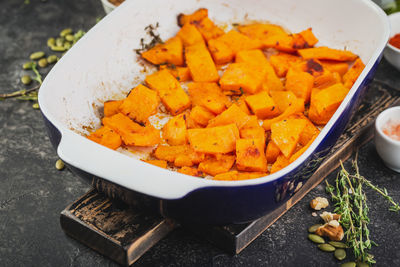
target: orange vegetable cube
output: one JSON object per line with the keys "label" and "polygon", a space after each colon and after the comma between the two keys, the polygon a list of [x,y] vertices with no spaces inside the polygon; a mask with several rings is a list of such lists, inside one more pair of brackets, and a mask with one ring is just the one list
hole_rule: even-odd
{"label": "orange vegetable cube", "polygon": [[240,109],[236,104],[232,104],[229,108],[214,118],[210,120],[207,127],[212,127],[231,124],[234,122],[239,129],[243,127],[250,119],[250,116],[249,116]]}
{"label": "orange vegetable cube", "polygon": [[160,70],[167,69],[178,81],[183,82],[189,81],[191,78],[190,71],[188,67],[179,67],[167,65],[160,65]]}
{"label": "orange vegetable cube", "polygon": [[222,65],[228,63],[232,61],[235,55],[233,51],[228,44],[218,39],[210,39],[208,43],[208,47],[211,54],[216,64]]}
{"label": "orange vegetable cube", "polygon": [[228,172],[215,175],[213,178],[213,180],[223,180],[230,181],[237,180],[238,175],[238,171],[232,171]]}
{"label": "orange vegetable cube", "polygon": [[173,145],[183,145],[187,143],[187,131],[185,118],[185,114],[180,114],[170,119],[164,126],[162,130],[163,136],[163,137],[168,144]]}
{"label": "orange vegetable cube", "polygon": [[336,73],[333,73],[328,70],[324,70],[324,72],[319,76],[314,78],[314,87],[320,89],[326,88],[333,85],[337,83],[341,83],[341,79],[340,74]]}
{"label": "orange vegetable cube", "polygon": [[262,83],[265,78],[265,70],[255,66],[253,64],[241,63],[231,63],[228,67],[222,76],[220,80],[220,85],[222,90],[229,91],[240,94],[241,90],[248,93],[253,94],[260,90]]}
{"label": "orange vegetable cube", "polygon": [[311,58],[325,60],[346,61],[351,61],[355,60],[358,56],[349,51],[341,50],[325,47],[317,47],[315,48],[310,48],[302,49],[298,50],[299,55],[305,59],[313,59]]}
{"label": "orange vegetable cube", "polygon": [[252,95],[246,97],[245,100],[247,104],[255,115],[259,118],[262,119],[270,118],[279,115],[280,112],[275,103],[273,99],[269,96],[267,92],[263,91],[262,92]]}
{"label": "orange vegetable cube", "polygon": [[232,99],[233,103],[234,103],[244,112],[248,115],[251,115],[251,113],[245,101],[245,99],[246,95],[243,95],[237,98]]}
{"label": "orange vegetable cube", "polygon": [[298,158],[308,149],[315,139],[316,139],[317,135],[313,136],[313,138],[309,140],[309,142],[300,149],[297,151],[290,157],[289,162],[291,163],[293,162]]}
{"label": "orange vegetable cube", "polygon": [[236,161],[236,165],[238,170],[249,171],[256,171],[265,172],[267,169],[267,162],[264,150],[265,144],[263,139],[238,139],[236,143],[236,154],[237,158]]}
{"label": "orange vegetable cube", "polygon": [[200,32],[205,40],[208,41],[212,39],[218,38],[220,36],[224,34],[224,31],[213,23],[208,17],[206,17],[201,20],[201,21],[193,23],[197,28]]}
{"label": "orange vegetable cube", "polygon": [[288,108],[295,102],[299,100],[298,99],[296,95],[291,91],[271,91],[270,94],[279,111],[282,112],[283,112]]}
{"label": "orange vegetable cube", "polygon": [[155,166],[156,166],[166,169],[167,167],[167,161],[163,160],[144,160],[144,162],[151,164]]}
{"label": "orange vegetable cube", "polygon": [[228,172],[232,167],[235,161],[235,156],[233,155],[220,155],[218,158],[212,157],[207,158],[199,164],[198,169],[203,172],[208,174],[214,176],[218,174]]}
{"label": "orange vegetable cube", "polygon": [[176,115],[180,113],[191,106],[189,97],[181,87],[179,82],[166,70],[161,70],[159,71],[147,76],[145,79],[147,85],[158,92],[162,102],[167,109],[172,115]]}
{"label": "orange vegetable cube", "polygon": [[188,83],[188,91],[192,102],[194,106],[198,105],[204,107],[215,114],[219,114],[231,105],[229,98],[225,95],[224,95],[219,87],[216,83],[198,83]]}
{"label": "orange vegetable cube", "polygon": [[108,101],[104,102],[104,116],[107,117],[114,115],[118,113],[119,113],[119,108],[123,101],[124,100],[110,100],[112,101]]}
{"label": "orange vegetable cube", "polygon": [[301,99],[297,98],[283,113],[271,119],[267,119],[263,121],[263,128],[268,131],[269,130],[271,129],[271,125],[276,122],[278,122],[286,118],[291,115],[304,112],[304,103],[303,99]]}
{"label": "orange vegetable cube", "polygon": [[300,32],[299,35],[301,35],[304,39],[307,44],[306,47],[313,47],[317,42],[318,44],[318,40],[315,36],[312,31],[312,28],[307,28],[309,29]]}
{"label": "orange vegetable cube", "polygon": [[268,175],[264,172],[247,172],[229,171],[231,172],[222,173],[217,175],[212,179],[215,180],[224,180],[231,181],[242,180],[253,179],[265,176]]}
{"label": "orange vegetable cube", "polygon": [[207,126],[208,122],[216,116],[211,112],[205,108],[201,106],[195,106],[190,112],[190,118],[199,125],[204,127]]}
{"label": "orange vegetable cube", "polygon": [[284,119],[284,120],[271,124],[271,139],[279,148],[285,157],[289,158],[293,153],[298,143],[301,133],[306,125],[306,121],[303,119]]}
{"label": "orange vegetable cube", "polygon": [[119,108],[120,112],[128,116],[135,121],[141,123],[145,123],[148,119],[148,117],[155,114],[160,101],[158,96],[156,92],[140,84],[136,87],[130,91],[129,95],[123,101]]}
{"label": "orange vegetable cube", "polygon": [[296,64],[292,64],[292,69],[301,72],[306,72],[310,74],[315,77],[322,75],[324,70],[322,64],[319,60],[315,59],[307,59],[307,60],[299,62]]}
{"label": "orange vegetable cube", "polygon": [[182,27],[184,25],[188,23],[194,23],[199,22],[203,19],[207,17],[208,17],[208,10],[205,8],[200,8],[193,13],[188,15],[182,14],[182,13],[178,15],[177,19],[178,23],[178,25]]}
{"label": "orange vegetable cube", "polygon": [[181,39],[178,37],[174,37],[161,44],[159,44],[148,50],[141,53],[142,57],[151,63],[157,65],[169,63],[169,64],[173,64],[177,66],[180,66],[184,64],[183,55],[183,45]]}
{"label": "orange vegetable cube", "polygon": [[269,59],[270,63],[273,67],[278,77],[285,77],[287,73],[288,70],[292,64],[295,64],[301,61],[301,57],[295,56],[291,54],[283,53],[282,52],[275,55],[271,55]]}
{"label": "orange vegetable cube", "polygon": [[281,152],[278,146],[271,140],[268,143],[266,150],[266,158],[268,163],[274,163],[278,157]]}
{"label": "orange vegetable cube", "polygon": [[189,167],[200,162],[204,160],[204,154],[198,153],[193,150],[189,145],[167,146],[163,145],[159,145],[155,151],[154,154],[155,157],[161,160],[165,160],[169,162],[173,162],[175,166],[181,167],[183,166],[187,166]]}
{"label": "orange vegetable cube", "polygon": [[287,34],[283,29],[283,28],[277,25],[271,24],[251,24],[249,25],[239,26],[238,29],[240,32],[246,35],[252,39],[257,39],[261,41],[263,43],[264,47],[274,47],[276,46],[277,36],[287,35]]}
{"label": "orange vegetable cube", "polygon": [[179,32],[178,31],[177,35],[182,41],[184,47],[192,45],[199,43],[204,43],[204,40],[201,34],[194,25],[190,24],[187,24],[183,25]]}
{"label": "orange vegetable cube", "polygon": [[192,176],[201,177],[205,176],[204,175],[203,172],[202,172],[196,168],[194,167],[190,167],[184,166],[178,170],[178,172],[184,174]]}
{"label": "orange vegetable cube", "polygon": [[114,150],[121,146],[121,144],[122,144],[120,135],[107,126],[103,126],[94,132],[90,134],[87,138],[95,142]]}
{"label": "orange vegetable cube", "polygon": [[290,160],[283,155],[281,153],[277,158],[273,165],[272,166],[270,172],[271,174],[276,172],[282,169],[290,164]]}
{"label": "orange vegetable cube", "polygon": [[344,74],[343,78],[344,86],[350,89],[353,85],[363,70],[365,66],[361,59],[359,58],[358,58],[351,67],[346,74]]}
{"label": "orange vegetable cube", "polygon": [[228,153],[234,151],[236,147],[236,141],[239,137],[239,131],[236,124],[231,124],[227,125],[210,128],[194,129],[188,129],[188,137],[190,145],[194,150],[194,151],[213,154],[224,153]]}
{"label": "orange vegetable cube", "polygon": [[299,119],[302,119],[306,121],[306,125],[301,133],[300,132],[299,143],[300,145],[304,146],[308,144],[310,140],[314,139],[319,133],[320,132],[318,128],[303,114],[302,113],[299,113],[289,116],[289,118]]}
{"label": "orange vegetable cube", "polygon": [[234,30],[230,30],[229,32],[217,38],[217,40],[221,41],[230,47],[234,54],[236,54],[240,51],[244,50],[248,50],[262,48],[262,43],[258,40],[249,38],[249,37]]}
{"label": "orange vegetable cube", "polygon": [[334,73],[336,72],[340,74],[342,76],[348,71],[349,67],[348,63],[344,62],[332,61],[323,60],[325,61],[321,61],[323,68],[329,70],[329,71]]}
{"label": "orange vegetable cube", "polygon": [[188,67],[190,71],[193,81],[198,82],[215,82],[219,80],[219,76],[215,65],[210,53],[207,48],[204,44],[200,43],[186,47],[185,51],[186,61]]}
{"label": "orange vegetable cube", "polygon": [[250,116],[250,120],[239,130],[240,134],[241,139],[260,139],[265,140],[265,131],[259,124],[257,116]]}
{"label": "orange vegetable cube", "polygon": [[306,72],[302,72],[293,70],[294,69],[289,69],[289,70],[286,77],[286,86],[287,90],[291,91],[298,97],[303,99],[306,104],[310,101],[311,89],[313,88],[314,82],[314,77],[310,74]]}

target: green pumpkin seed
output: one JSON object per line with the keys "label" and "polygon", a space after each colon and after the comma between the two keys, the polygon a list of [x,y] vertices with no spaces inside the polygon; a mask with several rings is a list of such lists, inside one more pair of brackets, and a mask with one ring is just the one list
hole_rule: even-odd
{"label": "green pumpkin seed", "polygon": [[72,33],[72,29],[71,28],[67,28],[65,29],[60,32],[60,36],[62,37],[66,37],[65,36]]}
{"label": "green pumpkin seed", "polygon": [[336,241],[329,241],[328,243],[333,246],[337,248],[348,248],[348,246],[344,243]]}
{"label": "green pumpkin seed", "polygon": [[80,39],[85,33],[84,31],[80,30],[74,34],[74,37],[76,41]]}
{"label": "green pumpkin seed", "polygon": [[52,37],[48,39],[47,42],[47,46],[50,47],[55,46],[56,45],[56,41],[55,38]]}
{"label": "green pumpkin seed", "polygon": [[32,108],[37,109],[39,109],[39,104],[38,103],[34,103],[32,106]]}
{"label": "green pumpkin seed", "polygon": [[30,59],[33,60],[38,60],[44,57],[45,55],[46,54],[42,51],[38,51],[38,52],[33,53],[30,55]]}
{"label": "green pumpkin seed", "polygon": [[334,253],[334,255],[338,260],[342,260],[346,258],[346,251],[344,249],[340,248],[338,249],[336,249]]}
{"label": "green pumpkin seed", "polygon": [[340,267],[356,267],[356,263],[354,262],[348,262],[341,264]]}
{"label": "green pumpkin seed", "polygon": [[357,267],[369,267],[370,265],[368,263],[364,262],[357,262]]}
{"label": "green pumpkin seed", "polygon": [[48,62],[46,58],[43,58],[39,60],[38,63],[39,67],[44,68],[48,65]]}
{"label": "green pumpkin seed", "polygon": [[25,75],[21,77],[21,82],[25,85],[29,85],[32,81],[31,77],[29,75]]}
{"label": "green pumpkin seed", "polygon": [[60,159],[59,158],[56,162],[55,166],[57,170],[61,170],[64,169],[65,165],[63,161]]}
{"label": "green pumpkin seed", "polygon": [[56,55],[50,55],[49,57],[48,55],[47,61],[49,64],[53,64],[53,63],[57,62],[58,58]]}
{"label": "green pumpkin seed", "polygon": [[308,228],[308,232],[313,233],[315,233],[318,228],[322,226],[322,224],[314,224],[316,225],[312,225],[312,226]]}
{"label": "green pumpkin seed", "polygon": [[331,252],[335,251],[335,247],[331,246],[333,245],[327,244],[319,244],[318,247],[321,250],[327,252]]}
{"label": "green pumpkin seed", "polygon": [[308,236],[309,240],[310,240],[315,243],[320,244],[326,243],[325,242],[325,240],[321,237],[315,234],[309,234]]}
{"label": "green pumpkin seed", "polygon": [[54,46],[50,48],[52,49],[50,50],[57,52],[64,52],[66,49],[62,46]]}
{"label": "green pumpkin seed", "polygon": [[65,38],[66,40],[71,42],[75,40],[74,35],[70,34],[66,35]]}
{"label": "green pumpkin seed", "polygon": [[67,40],[64,44],[64,46],[65,50],[69,50],[72,46],[73,45],[69,42]]}
{"label": "green pumpkin seed", "polygon": [[23,64],[23,68],[24,70],[28,70],[32,69],[33,63],[34,62],[27,62]]}
{"label": "green pumpkin seed", "polygon": [[60,38],[60,37],[56,39],[55,46],[63,46],[65,41],[64,38]]}

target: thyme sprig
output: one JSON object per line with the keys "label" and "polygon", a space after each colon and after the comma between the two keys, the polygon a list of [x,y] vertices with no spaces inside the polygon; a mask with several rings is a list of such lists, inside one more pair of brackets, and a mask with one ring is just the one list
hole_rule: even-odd
{"label": "thyme sprig", "polygon": [[345,169],[342,162],[340,161],[341,169],[336,178],[334,187],[326,181],[326,192],[330,194],[335,207],[334,212],[335,212],[341,215],[340,222],[345,230],[345,236],[347,245],[353,249],[353,253],[357,261],[365,262],[369,264],[373,264],[376,263],[373,255],[369,253],[369,251],[373,245],[378,246],[375,242],[370,239],[370,233],[368,226],[370,220],[368,216],[369,209],[367,203],[367,198],[363,186],[365,185],[377,192],[381,195],[391,204],[390,211],[400,211],[400,205],[391,198],[385,188],[380,188],[374,185],[364,177],[360,175],[356,156],[352,163],[355,173],[351,174]]}

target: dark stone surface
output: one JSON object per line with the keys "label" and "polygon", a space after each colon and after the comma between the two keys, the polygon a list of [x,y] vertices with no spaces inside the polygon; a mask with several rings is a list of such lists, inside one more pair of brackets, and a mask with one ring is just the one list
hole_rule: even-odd
{"label": "dark stone surface", "polygon": [[[0,102],[0,254],[1,266],[116,266],[111,261],[65,235],[59,226],[59,214],[66,206],[88,190],[89,186],[66,170],[59,172],[54,167],[57,156],[50,143],[44,128],[40,112],[31,108],[32,103],[12,99]],[[311,199],[324,194],[324,186],[320,185],[311,192],[257,239],[239,255],[233,256],[227,254],[183,229],[176,230],[145,254],[135,265],[140,266],[295,266],[339,266],[332,254],[322,252],[306,239],[308,226],[318,222],[318,218],[312,216],[308,204]],[[45,49],[47,37],[57,35],[60,30],[67,27],[87,30],[95,24],[96,18],[104,16],[100,1],[58,0],[49,0],[44,3],[38,0],[31,0],[29,5],[22,0],[1,0],[0,8],[0,93],[10,92],[23,87],[18,80],[24,72],[21,67],[31,52]],[[367,194],[370,210],[370,222],[371,237],[380,245],[371,251],[375,256],[379,266],[400,266],[400,233],[399,228],[400,214],[388,212],[385,201],[369,190]],[[386,187],[395,200],[400,201],[400,175],[386,168],[376,152],[372,141],[359,151],[359,163],[361,172],[379,186]],[[380,65],[376,78],[395,88],[400,88],[400,74],[384,60]],[[337,171],[328,176],[331,181],[335,178]],[[345,165],[350,168],[349,160]]]}

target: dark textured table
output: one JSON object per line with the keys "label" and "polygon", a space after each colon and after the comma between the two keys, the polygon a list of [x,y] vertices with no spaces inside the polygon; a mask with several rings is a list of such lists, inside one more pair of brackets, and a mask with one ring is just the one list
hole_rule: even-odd
{"label": "dark textured table", "polygon": [[[66,206],[88,190],[89,186],[66,169],[60,173],[54,166],[57,156],[50,143],[44,128],[40,112],[31,108],[33,103],[9,99],[0,103],[0,266],[116,266],[111,261],[65,235],[59,226],[59,213]],[[145,254],[135,265],[140,266],[297,266],[339,266],[332,255],[320,251],[306,239],[306,228],[317,221],[311,214],[308,204],[311,199],[324,193],[324,187],[319,185],[267,230],[239,255],[233,256],[225,253],[181,228],[172,233]],[[24,0],[1,0],[0,8],[0,93],[12,92],[23,87],[19,80],[24,72],[20,66],[27,60],[30,53],[44,48],[48,37],[57,35],[60,30],[67,27],[87,30],[96,23],[97,18],[105,16],[99,0],[84,1],[76,0],[49,0],[45,2],[38,0],[31,0],[29,4],[24,4]],[[400,266],[400,214],[388,212],[385,201],[369,190],[367,194],[370,210],[370,222],[371,238],[380,245],[372,249],[379,266]],[[361,172],[379,186],[386,187],[395,200],[400,201],[400,174],[394,172],[385,167],[375,151],[374,145],[371,141],[359,151],[359,163]],[[394,88],[400,88],[400,73],[383,60],[379,67],[376,79]],[[332,181],[338,172],[334,172],[327,178]],[[346,166],[351,167],[348,160]]]}

